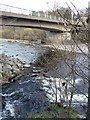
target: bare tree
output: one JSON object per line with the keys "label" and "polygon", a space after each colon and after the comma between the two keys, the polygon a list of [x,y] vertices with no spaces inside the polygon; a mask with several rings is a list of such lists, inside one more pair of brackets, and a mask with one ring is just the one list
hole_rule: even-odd
{"label": "bare tree", "polygon": [[88,35],[87,39],[88,45],[88,52],[89,50],[88,57],[88,69],[89,67],[88,72],[88,102],[87,115],[87,119],[90,120],[90,10],[88,10],[88,22],[87,20],[88,24]]}
{"label": "bare tree", "polygon": [[[90,14],[89,12],[88,19],[88,30],[86,24],[85,25],[85,20],[84,22],[82,18],[81,20],[81,15],[80,17],[81,11],[79,13],[79,11],[73,3],[71,2],[72,5],[76,11],[74,14],[74,11],[72,11],[74,15],[75,14],[77,13],[77,15],[76,15],[78,18],[77,17],[78,21],[78,22],[74,24],[71,24],[73,23],[69,20],[65,18],[64,18],[68,25],[69,24],[71,27],[72,31],[70,31],[71,33],[73,44],[74,42],[72,49],[75,45],[84,57],[85,55],[85,59],[83,56],[83,60],[84,62],[87,56],[88,60],[86,61],[88,64],[88,66],[85,64],[79,61],[78,60],[79,65],[82,65],[84,69],[88,71],[88,76],[85,72],[83,68],[82,70],[82,67],[78,66],[78,70],[76,69],[75,68],[75,61],[76,63],[75,58],[76,60],[75,56],[74,58],[71,62],[73,63],[71,67],[70,64],[69,65],[66,59],[65,62],[72,71],[71,73],[73,77],[72,88],[70,100],[69,105],[71,107],[72,100],[74,92],[75,86],[75,74],[80,75],[78,76],[83,77],[83,82],[88,82],[88,96],[87,111],[87,119],[90,120]],[[85,44],[88,48],[88,54],[86,53],[85,52],[80,46],[79,44],[82,44],[83,40],[84,42],[84,46]],[[63,19],[63,16],[61,12],[57,9],[58,16],[62,17]],[[79,24],[81,24],[81,28],[79,30]],[[74,48],[73,54],[75,53],[75,49]],[[65,26],[65,27],[67,31],[67,27],[69,26]],[[82,72],[83,75],[79,74]],[[81,91],[80,91],[81,93],[83,92]]]}

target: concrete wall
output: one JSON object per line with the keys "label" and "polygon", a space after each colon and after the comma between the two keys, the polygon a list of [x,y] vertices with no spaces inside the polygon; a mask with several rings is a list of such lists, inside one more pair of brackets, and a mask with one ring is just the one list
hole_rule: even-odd
{"label": "concrete wall", "polygon": [[70,33],[67,32],[63,33],[49,32],[48,31],[46,35],[47,37],[47,42],[45,43],[49,44],[47,43],[52,44],[56,44],[54,45],[58,44],[57,45],[65,43],[65,41],[70,41],[71,40],[71,36]]}

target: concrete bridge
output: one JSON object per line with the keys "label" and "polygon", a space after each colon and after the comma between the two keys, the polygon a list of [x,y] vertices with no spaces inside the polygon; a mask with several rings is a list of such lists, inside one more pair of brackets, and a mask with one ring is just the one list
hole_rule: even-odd
{"label": "concrete bridge", "polygon": [[41,17],[26,15],[14,13],[3,11],[1,11],[0,14],[0,26],[10,26],[19,27],[34,28],[44,29],[45,30],[52,31],[56,32],[54,31],[62,32],[66,31],[65,26],[65,24],[63,20],[57,20],[49,19]]}
{"label": "concrete bridge", "polygon": [[48,15],[47,12],[43,12],[42,14],[39,10],[38,12],[27,10],[28,9],[23,9],[16,7],[6,5],[2,4],[0,4],[0,26],[10,26],[19,27],[34,28],[44,29],[45,30],[57,32],[65,32],[70,30],[70,26],[67,26],[66,23],[67,23],[64,19],[59,17],[57,18],[56,16]]}
{"label": "concrete bridge", "polygon": [[[40,11],[35,13],[35,11],[32,11],[28,10],[15,7],[2,4],[0,4],[0,26],[4,26],[19,27],[32,28],[36,28],[46,30],[50,32],[47,35],[49,39],[50,37],[50,40],[54,40],[58,39],[59,41],[64,38],[65,38],[65,34],[67,38],[67,30],[68,32],[70,31],[70,27],[72,26],[68,25],[67,26],[67,21],[62,18],[58,17],[57,19],[56,16],[46,15],[48,14],[44,12],[43,14],[41,13],[40,12]],[[76,24],[77,26],[77,24],[73,22],[72,24],[74,25]],[[79,24],[78,25],[79,27]],[[70,35],[69,36],[70,38]]]}

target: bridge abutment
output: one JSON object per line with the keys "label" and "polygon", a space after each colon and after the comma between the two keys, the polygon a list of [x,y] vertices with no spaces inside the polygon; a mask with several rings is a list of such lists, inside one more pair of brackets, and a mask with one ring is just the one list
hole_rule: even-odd
{"label": "bridge abutment", "polygon": [[71,40],[71,36],[69,32],[65,32],[61,33],[57,32],[52,32],[48,31],[46,34],[46,39],[47,37],[46,43],[49,44],[47,43],[55,45],[54,44],[60,45],[58,44],[62,44],[66,41]]}

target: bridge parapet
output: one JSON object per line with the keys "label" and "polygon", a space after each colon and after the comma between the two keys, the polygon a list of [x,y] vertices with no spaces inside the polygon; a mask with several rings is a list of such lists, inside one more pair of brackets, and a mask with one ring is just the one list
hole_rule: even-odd
{"label": "bridge parapet", "polygon": [[[68,31],[66,30],[71,31],[67,29],[71,29],[72,25],[76,25],[81,26],[80,24],[75,23],[75,21],[71,21],[73,22],[67,20],[60,17],[57,18],[57,17],[53,15],[53,16],[47,13],[48,12],[39,11],[35,12],[37,11],[33,11],[25,9],[20,8],[7,5],[1,4],[0,5],[0,19],[4,22],[0,24],[4,26],[14,26],[29,27],[40,28],[56,31]],[[22,25],[21,23],[22,21]]]}
{"label": "bridge parapet", "polygon": [[[67,21],[61,17],[57,17],[54,15],[49,14],[46,10],[46,12],[40,11],[32,11],[27,9],[23,9],[18,7],[10,6],[11,5],[0,4],[0,11],[9,12],[9,14],[12,13],[10,14],[15,13],[21,15],[19,14],[24,15],[25,15],[33,17],[38,17],[39,20],[39,18],[42,19],[40,18],[51,20],[57,20],[59,22],[67,23]],[[75,24],[76,24],[75,21],[69,21],[70,23]],[[80,23],[80,25],[81,25],[81,24]]]}
{"label": "bridge parapet", "polygon": [[24,9],[17,7],[7,5],[3,4],[0,4],[0,11],[4,11],[9,12],[16,13],[30,15],[28,14],[32,12],[31,11],[26,9]]}
{"label": "bridge parapet", "polygon": [[11,14],[9,13],[14,13],[21,14],[31,16],[40,17],[50,19],[61,21],[62,21],[63,23],[64,19],[60,17],[57,18],[55,15],[51,15],[47,13],[49,12],[37,11],[32,11],[27,9],[23,9],[18,7],[11,6],[3,4],[0,4],[0,11],[10,12],[8,13]]}

